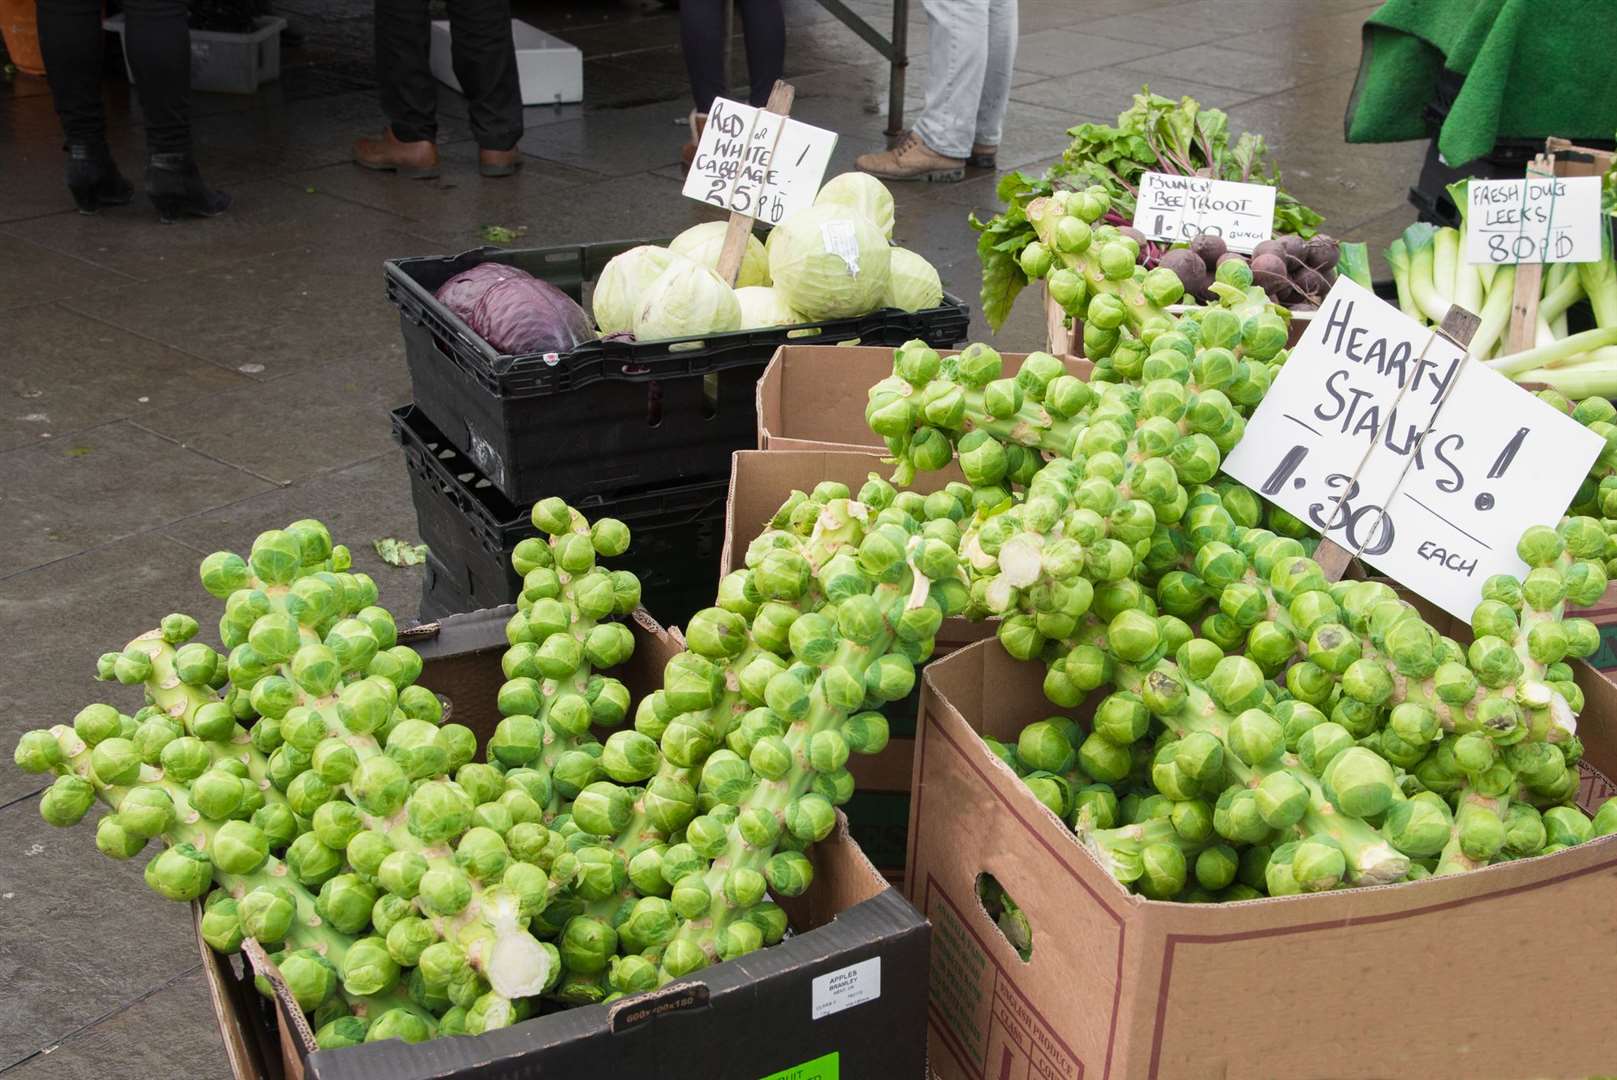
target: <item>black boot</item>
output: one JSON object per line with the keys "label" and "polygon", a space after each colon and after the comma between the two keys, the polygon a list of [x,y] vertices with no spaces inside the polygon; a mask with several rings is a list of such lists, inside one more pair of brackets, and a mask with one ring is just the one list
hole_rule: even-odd
{"label": "black boot", "polygon": [[224,212],[231,205],[230,195],[206,186],[192,157],[184,152],[152,153],[148,159],[145,181],[146,193],[157,208],[162,223],[172,223],[184,216],[212,217]]}
{"label": "black boot", "polygon": [[127,205],[131,200],[134,188],[120,172],[105,142],[91,143],[71,143],[66,147],[69,155],[66,173],[67,184],[80,213],[93,214],[103,207]]}

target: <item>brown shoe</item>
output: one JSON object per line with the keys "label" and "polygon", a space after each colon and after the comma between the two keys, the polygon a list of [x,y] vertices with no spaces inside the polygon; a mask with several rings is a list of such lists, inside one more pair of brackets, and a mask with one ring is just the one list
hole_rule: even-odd
{"label": "brown shoe", "polygon": [[523,163],[521,155],[515,148],[504,150],[496,150],[479,148],[479,172],[484,177],[502,177],[514,175]]}
{"label": "brown shoe", "polygon": [[439,161],[435,143],[429,140],[402,142],[397,139],[389,126],[380,137],[363,137],[355,141],[352,157],[357,165],[373,170],[396,171],[400,176],[416,179],[433,178],[439,176]]}
{"label": "brown shoe", "polygon": [[857,169],[887,180],[925,180],[939,182],[954,182],[963,179],[965,160],[943,156],[932,150],[914,131],[905,133],[893,149],[881,153],[860,155],[855,162]]}
{"label": "brown shoe", "polygon": [[689,123],[691,138],[683,147],[681,153],[681,166],[682,174],[689,172],[696,156],[707,119],[707,114],[692,110],[689,116]]}
{"label": "brown shoe", "polygon": [[977,143],[972,146],[970,155],[967,159],[967,165],[974,168],[992,169],[996,168],[997,154],[997,146]]}

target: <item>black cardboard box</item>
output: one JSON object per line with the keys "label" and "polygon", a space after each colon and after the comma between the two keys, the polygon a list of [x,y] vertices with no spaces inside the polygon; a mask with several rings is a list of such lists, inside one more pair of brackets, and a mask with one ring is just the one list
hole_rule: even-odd
{"label": "black cardboard box", "polygon": [[[795,933],[780,944],[711,968],[647,995],[538,1016],[514,1027],[476,1037],[443,1038],[412,1046],[394,1040],[334,1051],[310,1051],[300,1013],[259,996],[238,964],[199,943],[224,1044],[237,1080],[411,1080],[415,1078],[644,1078],[648,1080],[837,1080],[924,1077],[929,925],[870,865],[839,818],[838,830],[812,850],[816,879],[806,895],[785,902]],[[486,739],[500,718],[494,706],[510,606],[453,616],[399,634],[425,661],[420,682],[450,699],[452,717]],[[637,610],[635,657],[615,672],[636,698],[660,686],[663,666],[682,646],[680,639]]]}

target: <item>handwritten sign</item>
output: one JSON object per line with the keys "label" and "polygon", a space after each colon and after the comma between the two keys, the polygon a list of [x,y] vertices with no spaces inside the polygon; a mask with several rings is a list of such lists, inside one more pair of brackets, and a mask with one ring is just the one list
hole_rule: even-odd
{"label": "handwritten sign", "polygon": [[1225,471],[1405,586],[1459,617],[1469,619],[1487,578],[1499,572],[1522,576],[1527,569],[1514,550],[1521,533],[1532,524],[1556,524],[1603,445],[1603,439],[1483,364],[1466,361],[1463,349],[1413,320],[1345,277],[1340,277],[1224,463]]}
{"label": "handwritten sign", "polygon": [[812,205],[837,140],[836,133],[723,98],[715,98],[682,193],[690,198],[773,224],[792,212]]}
{"label": "handwritten sign", "polygon": [[1602,257],[1601,177],[1542,177],[1502,180],[1471,180],[1468,185],[1468,208],[1466,218],[1466,258],[1469,263],[1574,263],[1599,261]]}
{"label": "handwritten sign", "polygon": [[1141,178],[1133,226],[1151,239],[1172,242],[1187,242],[1204,233],[1220,236],[1231,250],[1250,254],[1258,243],[1271,237],[1276,193],[1271,186],[1147,172]]}

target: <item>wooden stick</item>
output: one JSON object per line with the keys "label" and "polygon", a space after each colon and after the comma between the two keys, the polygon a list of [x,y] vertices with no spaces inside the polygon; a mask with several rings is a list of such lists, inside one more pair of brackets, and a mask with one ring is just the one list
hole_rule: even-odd
{"label": "wooden stick", "polygon": [[[1462,349],[1462,364],[1465,351],[1480,325],[1480,320],[1477,315],[1453,304],[1435,332]],[[1329,539],[1322,538],[1313,557],[1324,573],[1326,580],[1333,582],[1340,580],[1355,557],[1355,553]],[[1413,452],[1406,460],[1404,468],[1388,498],[1401,486],[1414,460]],[[1435,424],[1437,418],[1447,400],[1447,389],[1432,416],[1431,424]],[[1458,379],[1450,381],[1450,390],[1453,385]]]}
{"label": "wooden stick", "polygon": [[[731,287],[735,286],[754,220],[750,215],[732,211],[717,268],[718,273]],[[784,81],[776,81],[765,107],[766,112],[782,116],[789,115],[795,96],[795,88]]]}
{"label": "wooden stick", "polygon": [[[1506,345],[1506,354],[1512,354],[1528,350],[1535,345],[1538,313],[1542,289],[1543,263],[1516,263],[1511,319]],[[1528,171],[1529,175],[1554,175],[1556,171],[1555,156],[1540,153],[1534,160]]]}

